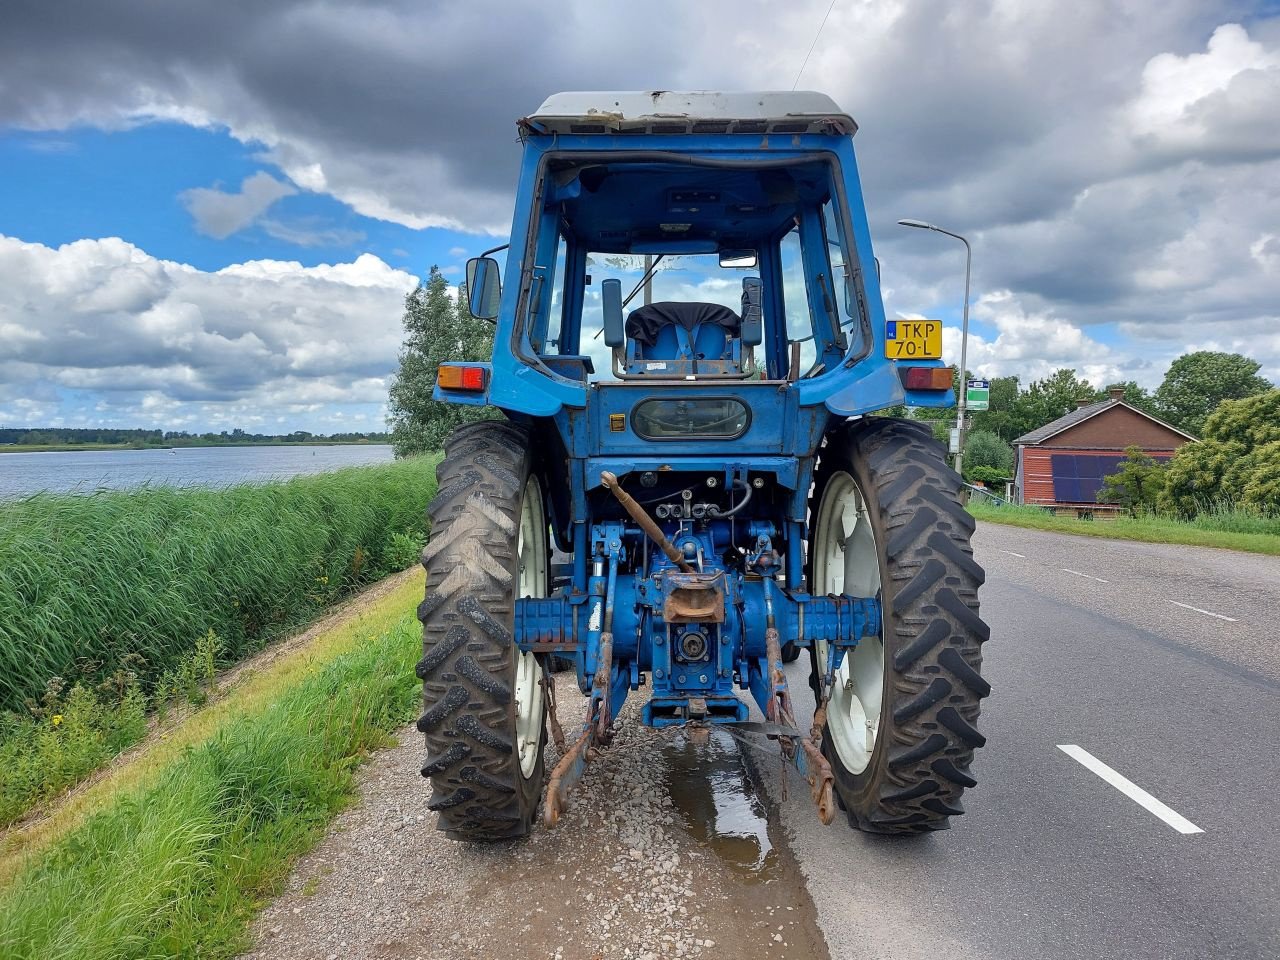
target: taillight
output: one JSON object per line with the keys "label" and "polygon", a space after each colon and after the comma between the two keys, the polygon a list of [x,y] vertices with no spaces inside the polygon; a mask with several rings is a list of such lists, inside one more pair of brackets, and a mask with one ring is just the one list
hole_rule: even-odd
{"label": "taillight", "polygon": [[437,383],[442,389],[478,392],[482,391],[486,388],[487,372],[484,367],[447,364],[441,364],[438,368]]}
{"label": "taillight", "polygon": [[937,391],[951,389],[953,385],[954,367],[915,367],[899,366],[898,372],[904,386],[908,389],[915,390]]}

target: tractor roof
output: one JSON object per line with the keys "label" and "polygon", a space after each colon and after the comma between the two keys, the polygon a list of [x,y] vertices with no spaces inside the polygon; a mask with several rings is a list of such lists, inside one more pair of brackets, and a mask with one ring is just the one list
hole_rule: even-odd
{"label": "tractor roof", "polygon": [[611,134],[620,132],[662,134],[720,134],[724,133],[781,134],[828,133],[849,136],[855,133],[858,125],[825,94],[805,91],[779,92],[698,92],[641,91],[637,92],[568,92],[551,95],[534,114],[519,121],[522,132],[533,134]]}

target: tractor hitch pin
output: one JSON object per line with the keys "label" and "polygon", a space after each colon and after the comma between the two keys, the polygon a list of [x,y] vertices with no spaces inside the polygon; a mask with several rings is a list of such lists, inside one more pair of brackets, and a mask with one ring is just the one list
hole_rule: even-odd
{"label": "tractor hitch pin", "polygon": [[682,572],[691,573],[695,572],[684,557],[683,553],[673,545],[641,505],[623,490],[616,476],[608,471],[601,471],[601,483],[611,491],[629,515],[649,538],[657,544],[668,559],[678,567]]}

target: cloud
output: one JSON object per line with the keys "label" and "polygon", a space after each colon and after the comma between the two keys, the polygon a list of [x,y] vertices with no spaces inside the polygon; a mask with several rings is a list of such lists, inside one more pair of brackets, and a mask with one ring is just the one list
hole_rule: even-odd
{"label": "cloud", "polygon": [[[1110,347],[1089,337],[1082,329],[1062,316],[1027,309],[1009,290],[985,294],[973,307],[973,317],[995,328],[998,336],[989,341],[971,330],[967,354],[967,368],[982,376],[1000,376],[1017,375],[1024,386],[1063,367],[1074,367],[1081,376],[1098,386],[1130,378],[1126,374],[1129,364]],[[958,362],[961,353],[959,328],[944,328],[944,354]]]}
{"label": "cloud", "polygon": [[235,193],[221,191],[215,188],[196,188],[185,191],[180,197],[193,217],[200,232],[218,239],[223,239],[251,225],[281,198],[297,193],[297,188],[278,180],[265,172],[259,171],[246,178],[241,185],[240,191]]}
{"label": "cloud", "polygon": [[24,397],[54,398],[66,391],[92,391],[116,423],[126,413],[146,423],[168,424],[170,415],[187,411],[207,422],[218,409],[264,416],[299,405],[381,405],[397,364],[404,296],[418,279],[366,253],[351,262],[304,267],[295,262],[253,261],[210,272],[155,258],[119,238],[79,241],[56,248],[0,237],[0,384],[0,420],[31,422],[17,401]]}
{"label": "cloud", "polygon": [[1205,52],[1181,56],[1167,52],[1150,58],[1143,71],[1141,92],[1129,107],[1135,136],[1150,139],[1164,149],[1234,159],[1251,154],[1272,155],[1280,145],[1280,126],[1274,121],[1280,97],[1280,53],[1251,38],[1244,27],[1235,23],[1219,26],[1209,38]]}
{"label": "cloud", "polygon": [[361,231],[328,226],[324,226],[317,218],[302,218],[288,222],[275,219],[262,219],[260,224],[264,232],[277,239],[304,247],[351,247],[366,239],[366,234]]}
{"label": "cloud", "polygon": [[[974,296],[1008,290],[1003,346],[1016,345],[1018,324],[1059,321],[1101,344],[1100,328],[1123,337],[1106,362],[1121,372],[1160,362],[1197,342],[1240,343],[1272,372],[1280,368],[1280,353],[1271,345],[1280,295],[1280,123],[1280,17],[1196,0],[1135,0],[1124,5],[978,0],[960,7],[945,0],[886,0],[835,5],[799,85],[828,92],[857,118],[860,174],[891,311],[937,313],[958,303],[964,251],[952,240],[894,226],[899,217],[921,217],[965,234],[974,245]],[[35,3],[7,9],[0,45],[0,125],[55,133],[79,124],[113,130],[157,119],[231,131],[298,189],[335,196],[358,213],[418,228],[441,226],[499,235],[508,228],[519,157],[513,122],[557,89],[788,89],[829,4],[823,1],[718,0],[602,6],[598,3],[453,5],[426,14],[410,0],[375,0],[357,7],[292,0],[236,7],[205,1],[177,5],[160,21],[141,7],[86,5],[71,24]],[[243,207],[220,221],[223,230],[247,216]],[[125,287],[98,296],[139,296]]]}

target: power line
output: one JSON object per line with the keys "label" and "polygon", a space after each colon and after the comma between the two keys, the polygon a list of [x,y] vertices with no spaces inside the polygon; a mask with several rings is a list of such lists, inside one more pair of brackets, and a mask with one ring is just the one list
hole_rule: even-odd
{"label": "power line", "polygon": [[832,0],[819,26],[794,82],[791,89],[794,91],[806,67],[812,53],[820,37],[822,31],[835,5],[836,0]]}

